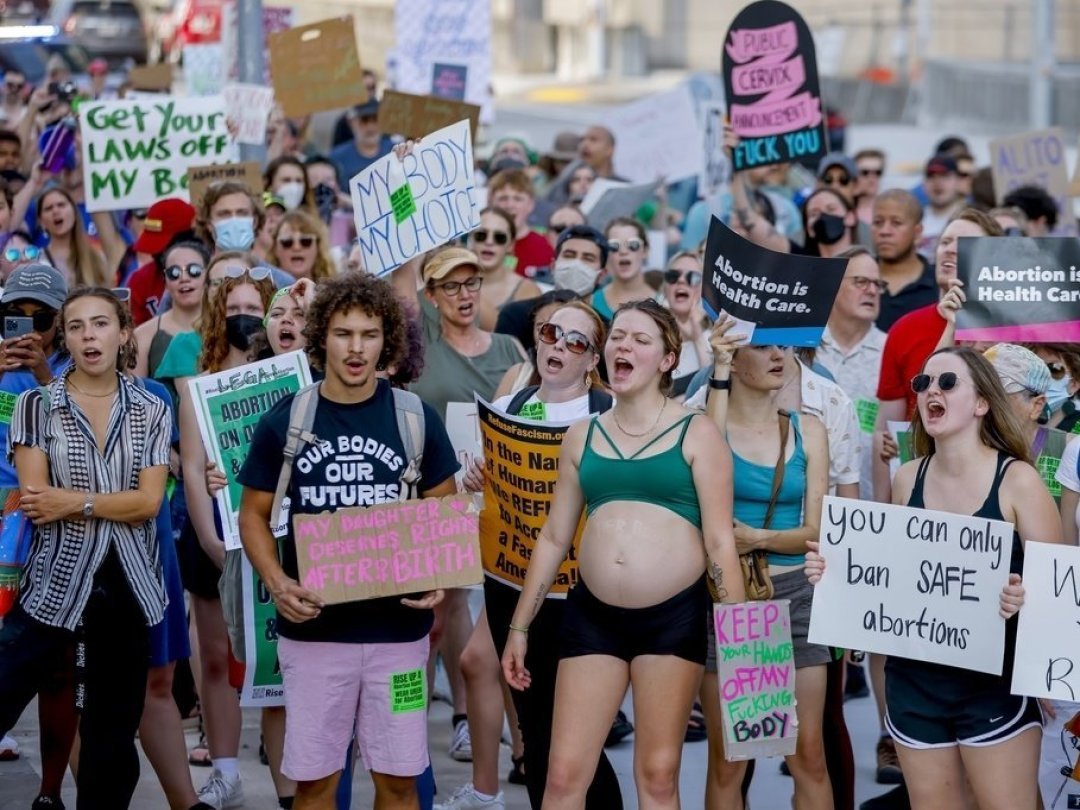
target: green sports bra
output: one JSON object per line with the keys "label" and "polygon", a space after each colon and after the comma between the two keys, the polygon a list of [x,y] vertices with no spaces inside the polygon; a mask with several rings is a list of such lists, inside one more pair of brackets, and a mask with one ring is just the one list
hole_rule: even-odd
{"label": "green sports bra", "polygon": [[[630,456],[625,457],[595,416],[591,421],[579,467],[580,486],[585,497],[587,514],[591,516],[599,507],[607,503],[622,501],[637,501],[655,504],[676,513],[700,529],[702,525],[699,503],[690,465],[683,458],[682,445],[692,414],[670,426]],[[670,448],[654,455],[643,457],[639,455],[673,430],[682,427],[677,442]],[[618,454],[618,458],[602,456],[592,449],[593,431],[595,427],[599,430],[613,450]]]}

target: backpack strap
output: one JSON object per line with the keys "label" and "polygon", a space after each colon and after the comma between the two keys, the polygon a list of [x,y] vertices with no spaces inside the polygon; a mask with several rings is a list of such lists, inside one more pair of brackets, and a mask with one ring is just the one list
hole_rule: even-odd
{"label": "backpack strap", "polygon": [[317,437],[312,433],[318,401],[319,383],[314,383],[299,390],[295,395],[290,407],[289,421],[284,449],[284,459],[274,496],[271,518],[274,525],[279,521],[282,503],[287,494],[293,470],[293,462],[296,456],[304,446],[317,441]]}
{"label": "backpack strap", "polygon": [[517,392],[510,401],[506,408],[506,412],[512,415],[518,415],[522,408],[535,393],[539,390],[539,386],[527,386]]}
{"label": "backpack strap", "polygon": [[399,434],[402,440],[408,461],[399,479],[404,485],[399,492],[399,500],[404,501],[416,496],[420,480],[426,429],[423,403],[416,394],[399,388],[392,388],[396,418]]}

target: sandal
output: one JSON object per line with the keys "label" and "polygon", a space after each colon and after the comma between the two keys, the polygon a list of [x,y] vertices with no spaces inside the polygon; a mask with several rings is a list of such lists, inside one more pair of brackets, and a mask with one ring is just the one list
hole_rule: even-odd
{"label": "sandal", "polygon": [[695,702],[690,713],[684,739],[688,743],[701,741],[707,739],[707,733],[703,711],[700,703]]}
{"label": "sandal", "polygon": [[518,757],[511,756],[512,768],[509,773],[507,780],[510,784],[519,785],[526,785],[526,781],[524,769],[524,756]]}
{"label": "sandal", "polygon": [[205,733],[201,727],[201,720],[199,740],[196,746],[190,750],[188,760],[190,765],[198,767],[212,767],[212,761],[206,740]]}

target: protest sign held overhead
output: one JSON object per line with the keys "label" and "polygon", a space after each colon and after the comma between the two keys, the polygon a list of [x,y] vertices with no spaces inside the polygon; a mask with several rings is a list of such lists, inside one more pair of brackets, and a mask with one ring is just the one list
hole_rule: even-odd
{"label": "protest sign held overhead", "polygon": [[242,488],[237,477],[250,449],[251,438],[259,421],[277,401],[311,383],[311,375],[306,355],[298,350],[214,374],[205,374],[191,379],[188,384],[194,404],[199,429],[207,455],[227,477],[228,485],[218,493],[217,498],[222,517],[224,541],[227,549],[240,548],[238,513]]}
{"label": "protest sign held overhead", "polygon": [[1080,700],[1080,567],[1080,547],[1027,541],[1025,545],[1023,579],[1025,586],[1025,600],[1019,616],[1012,686],[1013,694],[1075,702]]}
{"label": "protest sign held overhead", "polygon": [[92,212],[147,207],[163,197],[187,197],[187,171],[189,167],[234,161],[236,149],[227,130],[224,103],[222,97],[192,98],[161,96],[131,100],[95,101],[81,103],[78,111],[82,145],[82,161],[87,210]]}
{"label": "protest sign held overhead", "polygon": [[811,643],[863,650],[995,674],[1002,672],[1006,622],[998,614],[1001,589],[1008,582],[1013,536],[1013,525],[1001,521],[829,496],[823,502],[819,547],[827,567],[814,592],[809,637]]}
{"label": "protest sign held overhead", "polygon": [[1023,186],[1035,186],[1046,190],[1055,201],[1061,219],[1067,222],[1073,222],[1070,183],[1066,157],[1065,135],[1060,126],[996,139],[989,144],[991,156],[994,192],[998,203],[1002,204],[1005,197],[1016,188]]}
{"label": "protest sign held overhead", "polygon": [[[478,410],[483,439],[485,479],[484,506],[480,521],[480,541],[484,570],[491,577],[518,590],[522,587],[538,534],[543,526],[554,499],[561,445],[567,427],[504,414],[478,398]],[[578,564],[577,551],[584,523],[581,519],[570,552],[559,568],[548,595],[562,597],[578,582]]]}
{"label": "protest sign held overhead", "polygon": [[441,245],[478,227],[480,209],[476,197],[471,131],[468,121],[462,121],[426,136],[403,161],[391,152],[353,177],[350,184],[357,235],[364,266],[370,273],[381,275],[394,269],[411,258]]}
{"label": "protest sign held overhead", "polygon": [[466,93],[468,74],[468,64],[437,62],[432,66],[431,94],[438,97],[460,101],[464,101]]}
{"label": "protest sign held overhead", "polygon": [[368,100],[351,15],[269,34],[272,79],[275,97],[288,117],[299,117],[321,111],[345,108],[364,103]]}
{"label": "protest sign held overhead", "polygon": [[726,111],[724,104],[708,102],[701,105],[703,132],[703,154],[704,166],[698,181],[699,187],[699,195],[706,199],[714,196],[729,179],[730,165],[727,157],[723,150],[723,136]]}
{"label": "protest sign held overhead", "polygon": [[630,184],[603,178],[596,178],[581,203],[580,208],[586,216],[588,224],[601,231],[612,219],[622,216],[633,216],[637,210],[654,196],[661,183],[657,180],[638,184]]}
{"label": "protest sign held overhead", "polygon": [[227,110],[236,128],[236,141],[241,144],[262,145],[266,142],[267,123],[274,103],[273,89],[253,84],[231,83],[224,86],[222,92]]}
{"label": "protest sign held overhead", "polygon": [[701,145],[701,129],[692,92],[685,83],[669,91],[655,94],[615,109],[606,115],[605,124],[615,136],[614,168],[616,173],[636,183],[652,182],[662,178],[666,184],[699,175],[705,165]]}
{"label": "protest sign held overhead", "polygon": [[711,221],[705,251],[702,286],[702,300],[707,312],[714,321],[722,310],[738,320],[754,324],[750,344],[817,347],[847,266],[847,260],[802,256],[771,251],[742,238],[714,216]]}
{"label": "protest sign held overhead", "polygon": [[965,237],[959,239],[957,267],[958,278],[965,284],[966,302],[957,315],[957,340],[1005,342],[1063,342],[1080,341],[1080,243],[1075,238],[1059,237]]}
{"label": "protest sign held overhead", "polygon": [[480,106],[429,95],[418,95],[391,90],[386,90],[380,99],[378,116],[380,131],[389,134],[401,135],[407,138],[416,139],[465,119],[469,120],[474,140],[479,126]]}
{"label": "protest sign held overhead", "polygon": [[813,38],[802,16],[790,6],[777,0],[759,0],[742,9],[729,27],[722,56],[722,69],[731,127],[741,139],[733,154],[734,171],[790,161],[814,161],[829,151]]}
{"label": "protest sign held overhead", "polygon": [[183,74],[185,88],[189,96],[213,96],[221,93],[226,77],[226,68],[222,43],[194,43],[183,46]]}
{"label": "protest sign held overhead", "polygon": [[171,92],[173,79],[172,65],[168,63],[159,63],[155,64],[137,66],[128,71],[127,78],[133,89],[154,92],[162,92],[167,93]]}
{"label": "protest sign held overhead", "polygon": [[[240,34],[238,26],[239,18],[238,4],[236,0],[226,0],[222,5],[220,20],[221,28],[220,43],[222,47],[224,66],[223,81],[238,80],[240,76],[238,38]],[[288,31],[293,28],[296,16],[296,9],[288,6],[273,6],[262,3],[262,36],[264,60],[263,83],[269,86],[272,82],[272,59],[270,51],[270,38],[272,34]],[[244,31],[247,37],[258,36],[250,31]]]}
{"label": "protest sign held overhead", "polygon": [[295,516],[293,522],[300,582],[306,588],[318,594],[329,604],[333,604],[480,584],[483,578],[477,537],[479,508],[472,495],[459,494],[438,498],[419,499]]}
{"label": "protest sign held overhead", "polygon": [[206,166],[192,166],[187,171],[187,183],[191,204],[197,208],[206,191],[213,183],[225,181],[241,182],[256,196],[260,195],[263,185],[263,178],[260,164],[253,161],[240,163],[229,163]]}
{"label": "protest sign held overhead", "polygon": [[717,645],[717,671],[724,735],[724,754],[727,761],[794,755],[797,739],[794,653],[789,615],[789,600],[770,601],[751,601],[739,604],[715,604],[714,609],[714,629]]}

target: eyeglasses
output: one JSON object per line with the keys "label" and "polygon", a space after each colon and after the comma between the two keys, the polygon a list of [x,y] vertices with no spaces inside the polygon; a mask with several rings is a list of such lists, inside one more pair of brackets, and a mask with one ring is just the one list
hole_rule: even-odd
{"label": "eyeglasses", "polygon": [[943,392],[947,392],[953,390],[961,380],[955,372],[946,372],[937,376],[933,376],[926,374],[920,374],[913,377],[910,384],[912,390],[916,393],[922,393],[928,390],[932,383],[937,380],[938,388]]}
{"label": "eyeglasses", "polygon": [[881,168],[860,167],[858,170],[860,176],[866,177],[868,176],[881,177],[883,174],[883,169]]}
{"label": "eyeglasses", "polygon": [[316,240],[314,236],[307,235],[298,237],[283,237],[278,239],[278,245],[284,249],[288,250],[293,248],[295,243],[299,243],[300,248],[307,249],[313,246]]}
{"label": "eyeglasses", "polygon": [[888,289],[888,284],[884,280],[871,278],[862,276],[852,276],[849,279],[853,286],[860,291],[865,291],[869,288],[874,290],[879,293],[885,293]]}
{"label": "eyeglasses", "polygon": [[475,292],[480,289],[483,281],[482,277],[477,275],[470,278],[463,282],[453,281],[433,285],[435,289],[440,289],[447,295],[451,297],[457,297],[463,288],[471,292]]}
{"label": "eyeglasses", "polygon": [[622,243],[620,240],[609,240],[608,247],[610,252],[619,252],[624,246],[630,252],[636,252],[642,249],[644,243],[639,239],[630,239]]}
{"label": "eyeglasses", "polygon": [[565,340],[566,349],[570,352],[578,355],[583,354],[592,348],[592,343],[586,335],[576,330],[565,330],[560,326],[550,322],[546,322],[538,328],[538,339],[547,345],[555,345],[560,340]]}
{"label": "eyeglasses", "polygon": [[509,240],[509,234],[501,231],[490,231],[486,229],[477,229],[471,233],[477,243],[487,243],[490,239],[497,245],[502,246],[508,244]]}
{"label": "eyeglasses", "polygon": [[687,271],[685,274],[678,270],[671,269],[664,272],[663,277],[665,282],[672,285],[682,281],[692,287],[698,286],[702,279],[703,274],[699,271]]}
{"label": "eyeglasses", "polygon": [[167,279],[171,281],[176,281],[180,279],[184,270],[191,279],[198,278],[203,275],[205,269],[201,264],[193,263],[185,266],[177,265],[173,265],[165,268],[164,273]]}
{"label": "eyeglasses", "polygon": [[4,250],[3,255],[5,260],[10,263],[16,263],[20,261],[34,261],[41,255],[42,251],[36,246],[28,245],[20,249],[16,247],[9,247]]}
{"label": "eyeglasses", "polygon": [[1046,362],[1046,365],[1053,380],[1060,380],[1064,378],[1067,372],[1067,369],[1065,365],[1061,363],[1051,362]]}
{"label": "eyeglasses", "polygon": [[836,185],[843,186],[847,186],[851,184],[853,179],[848,174],[834,174],[832,175],[826,175],[822,180],[823,184],[829,186]]}
{"label": "eyeglasses", "polygon": [[53,310],[41,309],[36,311],[29,315],[17,307],[9,308],[2,311],[3,317],[28,317],[32,319],[33,331],[39,333],[43,333],[49,330],[54,324],[56,318],[56,314]]}

